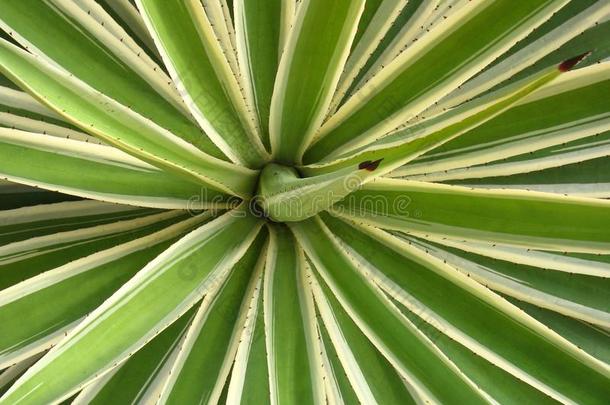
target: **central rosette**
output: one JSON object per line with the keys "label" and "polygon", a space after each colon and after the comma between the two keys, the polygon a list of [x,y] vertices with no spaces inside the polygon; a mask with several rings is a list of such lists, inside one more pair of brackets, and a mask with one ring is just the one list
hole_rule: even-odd
{"label": "central rosette", "polygon": [[[258,214],[263,214],[270,219],[277,222],[284,222],[297,221],[304,218],[302,214],[302,203],[298,198],[298,191],[301,187],[302,181],[300,174],[295,168],[273,163],[264,167],[260,174],[256,196],[254,198],[251,205]],[[290,191],[297,191],[295,194]]]}
{"label": "central rosette", "polygon": [[309,177],[305,177],[295,168],[272,163],[264,167],[260,174],[256,196],[252,200],[251,206],[256,213],[263,214],[272,221],[279,222],[294,222],[303,220],[315,215],[321,211],[329,209],[332,205],[341,200],[353,191],[359,188],[370,168],[354,167],[350,166],[325,174]]}

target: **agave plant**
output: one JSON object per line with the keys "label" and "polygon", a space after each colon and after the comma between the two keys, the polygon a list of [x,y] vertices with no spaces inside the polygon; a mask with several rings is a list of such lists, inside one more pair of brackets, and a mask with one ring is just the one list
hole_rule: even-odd
{"label": "agave plant", "polygon": [[610,395],[610,200],[610,81],[610,1],[598,0],[0,0],[0,177],[0,350],[0,404],[92,403],[97,404],[163,403],[346,404],[607,403]]}

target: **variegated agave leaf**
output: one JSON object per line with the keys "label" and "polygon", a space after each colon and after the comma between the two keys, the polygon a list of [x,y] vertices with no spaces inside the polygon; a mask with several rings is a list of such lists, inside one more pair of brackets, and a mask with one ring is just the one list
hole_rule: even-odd
{"label": "variegated agave leaf", "polygon": [[595,0],[0,0],[0,404],[282,404],[606,404],[610,396],[610,110],[610,1]]}

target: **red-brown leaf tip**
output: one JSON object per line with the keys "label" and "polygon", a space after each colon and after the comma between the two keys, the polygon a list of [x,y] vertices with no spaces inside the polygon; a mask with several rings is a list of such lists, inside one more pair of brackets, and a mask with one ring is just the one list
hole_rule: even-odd
{"label": "red-brown leaf tip", "polygon": [[365,161],[360,163],[358,167],[361,170],[366,170],[371,172],[376,170],[381,162],[382,162],[383,158],[382,158],[375,161]]}
{"label": "red-brown leaf tip", "polygon": [[569,71],[580,62],[592,53],[589,51],[587,52],[582,54],[575,57],[569,59],[561,63],[558,68],[561,72],[567,72]]}

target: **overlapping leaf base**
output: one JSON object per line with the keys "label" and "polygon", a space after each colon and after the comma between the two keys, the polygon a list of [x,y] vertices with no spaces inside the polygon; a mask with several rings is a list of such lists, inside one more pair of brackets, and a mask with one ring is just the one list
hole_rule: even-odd
{"label": "overlapping leaf base", "polygon": [[0,404],[327,404],[545,404],[607,404],[610,393],[610,9],[607,0],[0,0]]}

